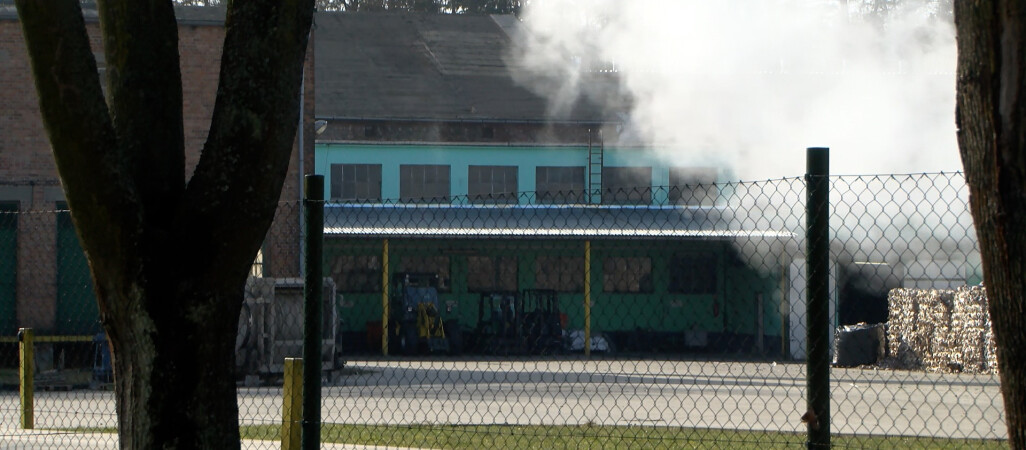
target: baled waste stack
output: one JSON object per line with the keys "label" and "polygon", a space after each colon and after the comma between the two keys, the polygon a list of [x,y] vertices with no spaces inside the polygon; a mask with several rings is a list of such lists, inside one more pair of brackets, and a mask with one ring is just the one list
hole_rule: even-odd
{"label": "baled waste stack", "polygon": [[893,289],[888,296],[889,311],[888,318],[888,342],[889,356],[895,358],[899,368],[921,368],[937,362],[938,357],[944,350],[941,346],[941,342],[934,342],[936,336],[944,333],[945,329],[950,327],[954,290]]}
{"label": "baled waste stack", "polygon": [[953,370],[969,372],[989,372],[997,369],[993,335],[987,310],[987,301],[984,288],[980,286],[967,286],[952,290],[896,289],[889,292],[888,353],[898,368],[911,369],[920,368],[932,371],[942,371]]}
{"label": "baled waste stack", "polygon": [[962,365],[963,370],[969,372],[982,372],[997,371],[996,346],[988,309],[988,302],[984,286],[965,286],[957,289],[955,299],[955,305],[952,320],[952,332],[955,336],[956,352],[960,359],[958,363]]}

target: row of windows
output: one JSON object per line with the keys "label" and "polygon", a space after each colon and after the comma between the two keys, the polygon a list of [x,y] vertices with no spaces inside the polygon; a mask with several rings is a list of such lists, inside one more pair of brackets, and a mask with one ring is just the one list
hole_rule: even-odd
{"label": "row of windows", "polygon": [[[381,164],[332,164],[330,168],[330,199],[337,201],[371,202],[381,201],[382,168]],[[470,165],[468,171],[468,197],[472,203],[518,204],[518,168],[514,166],[480,166]],[[451,174],[449,165],[400,165],[400,200],[406,202],[447,202],[451,200],[450,185]],[[650,204],[652,200],[652,167],[604,167],[602,171],[602,202],[609,204]],[[536,201],[542,204],[585,203],[585,166],[538,166],[536,170]],[[670,189],[668,193],[668,200],[671,204],[710,205],[714,203],[716,194],[714,170],[699,168],[671,168],[669,172]]]}
{"label": "row of windows", "polygon": [[[711,253],[692,253],[672,256],[669,263],[668,292],[695,295],[714,295],[717,289],[716,257]],[[467,291],[473,292],[518,291],[518,259],[514,256],[468,256],[466,278]],[[650,257],[637,257],[618,256],[603,258],[603,291],[610,293],[654,293],[652,261]],[[376,255],[343,255],[336,258],[331,268],[331,274],[341,292],[381,292],[381,258]],[[584,292],[584,258],[575,256],[537,256],[534,261],[535,288],[556,290],[562,292]],[[397,272],[437,273],[443,282],[439,289],[444,292],[450,291],[449,282],[451,276],[448,256],[404,256],[398,265]]]}

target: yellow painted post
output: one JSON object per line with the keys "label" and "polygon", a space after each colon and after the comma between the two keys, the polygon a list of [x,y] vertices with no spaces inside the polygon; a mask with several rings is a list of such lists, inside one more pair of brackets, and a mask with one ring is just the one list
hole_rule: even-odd
{"label": "yellow painted post", "polygon": [[18,333],[19,341],[20,368],[19,377],[21,408],[21,425],[23,429],[34,429],[34,397],[34,332],[32,328],[21,328]]}
{"label": "yellow painted post", "polygon": [[303,358],[285,358],[283,393],[283,410],[282,417],[281,446],[282,450],[301,450],[301,441],[303,401]]}
{"label": "yellow painted post", "polygon": [[584,282],[584,355],[590,357],[591,341],[591,241],[585,241]]}
{"label": "yellow painted post", "polygon": [[388,340],[389,322],[389,317],[390,313],[389,308],[389,240],[384,238],[383,244],[382,267],[382,305],[383,309],[382,316],[382,355],[388,356],[389,338]]}

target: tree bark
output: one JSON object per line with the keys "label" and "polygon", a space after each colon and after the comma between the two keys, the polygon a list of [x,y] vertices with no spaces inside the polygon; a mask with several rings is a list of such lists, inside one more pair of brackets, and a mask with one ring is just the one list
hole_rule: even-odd
{"label": "tree bark", "polygon": [[981,251],[984,277],[997,348],[997,352],[1010,446],[1019,449],[1026,448],[1026,152],[1026,9],[1026,3],[1016,0],[957,0],[955,6],[958,54],[957,109],[958,141],[970,191],[970,205]]}
{"label": "tree bark", "polygon": [[272,221],[286,173],[298,118],[301,78],[313,12],[313,0],[253,0],[231,3],[227,16],[219,85],[209,135],[192,179],[185,183],[181,78],[178,60],[177,22],[170,0],[109,0],[98,4],[108,75],[108,99],[104,99],[78,0],[16,0],[32,66],[42,114],[78,235],[88,257],[103,324],[113,347],[120,443],[122,448],[240,448],[234,366],[234,344],[247,272]]}

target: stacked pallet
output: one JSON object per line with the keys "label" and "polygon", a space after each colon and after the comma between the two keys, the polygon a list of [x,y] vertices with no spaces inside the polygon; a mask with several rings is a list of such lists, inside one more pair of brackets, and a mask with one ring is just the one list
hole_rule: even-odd
{"label": "stacked pallet", "polygon": [[941,371],[988,372],[996,370],[996,358],[985,293],[982,286],[967,287],[951,290],[894,289],[889,293],[888,350],[891,365],[896,368]]}

